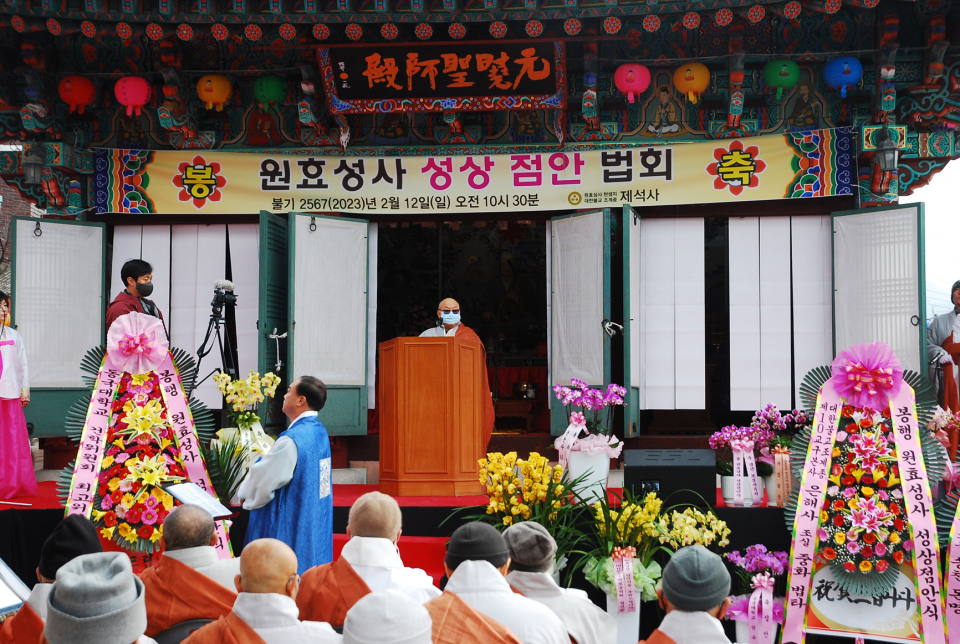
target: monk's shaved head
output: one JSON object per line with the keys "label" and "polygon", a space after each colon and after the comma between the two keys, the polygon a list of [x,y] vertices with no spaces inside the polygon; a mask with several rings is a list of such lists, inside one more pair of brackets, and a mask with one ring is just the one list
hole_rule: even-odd
{"label": "monk's shaved head", "polygon": [[363,495],[354,503],[349,512],[348,525],[351,537],[368,537],[389,539],[391,541],[396,541],[402,526],[402,515],[397,502],[391,496],[377,492],[370,492]]}
{"label": "monk's shaved head", "polygon": [[215,525],[213,517],[205,510],[199,506],[193,505],[181,505],[170,512],[163,523],[163,536],[165,540],[166,550],[176,550],[211,545],[215,532]]}
{"label": "monk's shaved head", "polygon": [[453,310],[461,308],[458,302],[452,298],[445,298],[440,302],[438,306],[438,310],[448,309]]}
{"label": "monk's shaved head", "polygon": [[243,549],[240,560],[240,584],[244,593],[270,593],[285,594],[288,583],[293,576],[297,574],[297,559],[293,550],[283,542],[275,539],[264,538],[252,541]]}

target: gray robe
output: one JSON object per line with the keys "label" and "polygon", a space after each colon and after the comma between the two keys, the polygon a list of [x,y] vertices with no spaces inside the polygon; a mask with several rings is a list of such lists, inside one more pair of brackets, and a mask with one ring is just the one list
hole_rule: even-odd
{"label": "gray robe", "polygon": [[[927,355],[928,363],[938,359],[945,352],[942,348],[941,345],[953,332],[957,317],[957,311],[954,309],[938,316],[936,316],[927,329]],[[929,366],[929,377],[931,383],[936,383],[936,364]],[[955,377],[957,374],[957,365],[945,365],[945,368],[952,366],[954,370]]]}

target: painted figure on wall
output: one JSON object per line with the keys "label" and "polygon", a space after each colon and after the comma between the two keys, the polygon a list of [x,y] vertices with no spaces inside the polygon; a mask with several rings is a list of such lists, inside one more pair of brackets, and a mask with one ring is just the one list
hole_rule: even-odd
{"label": "painted figure on wall", "polygon": [[680,129],[677,114],[677,106],[673,98],[670,88],[665,85],[661,85],[658,89],[655,101],[656,109],[655,116],[653,122],[647,126],[648,132],[654,134],[659,137],[665,134],[674,134],[679,133]]}
{"label": "painted figure on wall", "polygon": [[797,87],[797,95],[792,109],[788,118],[788,124],[791,129],[798,130],[806,130],[818,128],[820,117],[823,112],[823,105],[814,92],[811,81],[801,81]]}

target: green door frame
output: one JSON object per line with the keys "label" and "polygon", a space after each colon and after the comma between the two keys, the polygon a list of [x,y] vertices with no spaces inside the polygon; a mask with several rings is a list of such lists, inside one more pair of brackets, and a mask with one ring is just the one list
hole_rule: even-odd
{"label": "green door frame", "polygon": [[[364,336],[364,382],[360,385],[335,385],[327,384],[327,402],[318,417],[331,436],[348,435],[365,435],[367,431],[367,362],[368,344],[366,340],[369,324],[365,315]],[[289,363],[289,372],[291,380],[297,377],[295,359],[296,325],[295,314],[296,280],[296,217],[363,223],[369,226],[369,220],[355,218],[312,215],[291,211],[288,229],[288,263],[289,267],[288,334],[287,342]],[[369,229],[364,237],[367,247],[364,257],[364,272],[368,272],[369,262]],[[364,311],[369,311],[369,275],[366,291],[367,303]]]}
{"label": "green door frame", "polygon": [[623,324],[623,386],[626,390],[623,418],[623,437],[631,437],[639,435],[639,411],[640,407],[639,392],[639,383],[632,383],[632,330],[640,328],[640,321],[631,319],[631,305],[634,289],[639,288],[639,284],[631,284],[631,266],[633,261],[639,262],[639,256],[635,258],[631,256],[631,230],[639,225],[640,215],[628,204],[623,204],[622,209],[622,219],[621,223],[622,235]]}
{"label": "green door frame", "polygon": [[[259,412],[263,428],[271,434],[278,434],[285,429],[287,420],[281,410],[283,396],[289,385],[288,350],[288,338],[276,340],[270,338],[275,328],[278,335],[288,333],[289,320],[288,305],[289,298],[287,281],[288,265],[288,221],[286,215],[261,211],[259,229],[259,308],[257,325],[258,335],[258,368],[261,374],[273,372],[282,379],[273,400],[260,406]],[[280,369],[275,368],[278,360],[282,363]]]}
{"label": "green door frame", "polygon": [[[82,386],[77,387],[31,387],[31,403],[23,410],[27,423],[32,425],[32,438],[67,436],[64,428],[67,411],[79,400],[90,395],[90,389]],[[108,304],[107,297],[106,270],[106,227],[105,223],[67,220],[42,220],[25,216],[14,216],[11,221],[12,237],[11,283],[14,296],[12,302],[11,323],[16,329],[17,313],[17,281],[18,221],[35,222],[44,226],[77,226],[101,228],[101,270],[100,345],[105,344],[105,311]]]}
{"label": "green door frame", "polygon": [[918,270],[918,301],[919,309],[917,313],[918,318],[920,369],[921,375],[928,378],[928,371],[924,366],[926,362],[926,342],[925,251],[925,214],[923,202],[912,203],[835,212],[831,214],[831,259],[833,331],[833,353],[835,357],[838,352],[836,341],[836,275],[834,258],[836,251],[834,220],[839,217],[874,213],[915,207],[917,216]]}
{"label": "green door frame", "polygon": [[[612,254],[611,239],[611,209],[604,208],[588,212],[581,212],[553,217],[552,222],[566,219],[593,215],[599,213],[603,213],[602,234],[603,245],[602,249],[604,261],[603,290],[603,319],[609,320],[612,313],[611,284],[611,258]],[[569,423],[564,406],[558,400],[551,404],[551,433],[556,436],[561,435]],[[592,386],[599,387],[611,382],[611,367],[612,347],[611,338],[601,330],[603,334],[603,373],[604,383],[587,383]],[[547,383],[550,390],[547,395],[552,395],[552,388],[554,383]],[[552,310],[556,310],[556,300],[551,296],[554,303]],[[552,244],[552,232],[551,237],[547,242]],[[554,283],[551,278],[551,290]],[[552,270],[552,266],[547,269]]]}

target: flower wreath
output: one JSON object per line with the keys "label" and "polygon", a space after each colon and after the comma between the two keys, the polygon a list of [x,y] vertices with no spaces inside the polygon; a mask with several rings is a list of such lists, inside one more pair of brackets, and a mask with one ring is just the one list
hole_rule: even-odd
{"label": "flower wreath", "polygon": [[[897,565],[911,562],[912,543],[903,498],[903,490],[889,407],[879,410],[844,403],[838,419],[824,502],[820,512],[816,558],[818,563],[829,565],[840,588],[853,595],[878,596],[890,590],[898,580]],[[931,486],[935,486],[944,476],[947,454],[933,432],[920,431],[923,458]],[[936,396],[924,377],[914,371],[904,371],[903,382],[915,389],[916,411],[921,428],[925,426],[936,405]],[[813,418],[819,389],[831,376],[831,366],[814,368],[803,379],[800,392],[808,417]],[[790,450],[806,456],[812,435],[812,427],[806,426],[796,437]],[[784,515],[788,528],[793,529],[799,492],[798,488],[792,491]],[[791,463],[795,476],[802,477],[806,458],[796,458]]]}

